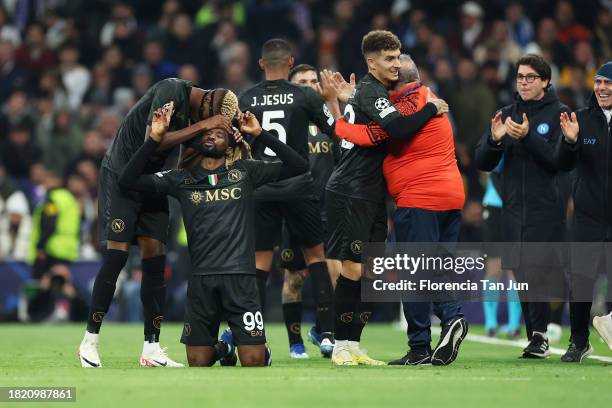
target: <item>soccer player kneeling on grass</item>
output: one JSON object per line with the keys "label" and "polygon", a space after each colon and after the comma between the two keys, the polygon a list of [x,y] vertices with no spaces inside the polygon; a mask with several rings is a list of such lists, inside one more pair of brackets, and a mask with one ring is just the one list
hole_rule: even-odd
{"label": "soccer player kneeling on grass", "polygon": [[294,176],[308,170],[308,162],[290,148],[262,129],[254,115],[248,112],[238,114],[241,131],[255,137],[275,152],[281,161],[273,163],[245,159],[249,156],[249,150],[237,131],[233,136],[222,128],[209,130],[189,145],[197,153],[182,163],[184,168],[143,176],[143,171],[149,158],[163,139],[173,112],[173,102],[154,112],[151,135],[127,165],[120,178],[121,186],[142,192],[154,192],[173,196],[180,202],[185,223],[193,269],[188,288],[184,330],[180,341],[185,344],[189,366],[212,366],[219,358],[228,359],[234,347],[218,347],[217,337],[221,320],[227,318],[242,366],[262,366],[270,364],[270,354],[267,348],[256,280],[253,190],[263,184]]}

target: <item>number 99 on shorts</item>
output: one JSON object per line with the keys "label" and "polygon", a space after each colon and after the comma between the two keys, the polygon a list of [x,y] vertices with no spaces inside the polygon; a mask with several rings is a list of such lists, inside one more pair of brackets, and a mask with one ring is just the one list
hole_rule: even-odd
{"label": "number 99 on shorts", "polygon": [[263,317],[260,311],[254,312],[256,313],[248,312],[243,313],[243,322],[245,331],[251,332],[251,336],[258,336],[262,335],[262,332],[264,328]]}

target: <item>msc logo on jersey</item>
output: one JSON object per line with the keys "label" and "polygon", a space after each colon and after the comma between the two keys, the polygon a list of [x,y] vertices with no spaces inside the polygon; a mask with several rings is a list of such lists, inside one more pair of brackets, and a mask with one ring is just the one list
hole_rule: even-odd
{"label": "msc logo on jersey", "polygon": [[241,180],[242,176],[242,174],[239,170],[235,169],[233,169],[228,172],[228,179],[233,182],[235,182]]}
{"label": "msc logo on jersey", "polygon": [[550,129],[549,125],[546,123],[542,123],[538,125],[536,129],[537,131],[540,135],[544,135],[548,133]]}
{"label": "msc logo on jersey", "polygon": [[359,240],[356,240],[352,242],[351,241],[350,248],[353,253],[358,255],[361,254],[363,247],[363,242]]}
{"label": "msc logo on jersey", "polygon": [[292,249],[288,248],[289,249],[283,249],[281,253],[281,259],[285,262],[291,262],[294,258],[294,252]]}
{"label": "msc logo on jersey", "polygon": [[190,196],[190,200],[196,205],[198,205],[202,202],[203,198],[203,196],[201,192],[197,191],[193,191]]}
{"label": "msc logo on jersey", "polygon": [[117,219],[112,220],[111,224],[111,228],[113,232],[118,233],[122,232],[125,228],[125,224],[123,220],[117,218]]}

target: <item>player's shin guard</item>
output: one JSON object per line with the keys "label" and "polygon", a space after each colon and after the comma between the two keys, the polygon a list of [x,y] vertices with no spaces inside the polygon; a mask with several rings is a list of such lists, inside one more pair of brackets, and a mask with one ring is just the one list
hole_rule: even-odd
{"label": "player's shin guard", "polygon": [[261,311],[264,316],[266,315],[264,313],[266,301],[266,285],[269,273],[263,270],[257,269],[256,272],[256,277],[259,295]]}
{"label": "player's shin guard", "polygon": [[285,303],[282,305],[283,311],[283,315],[288,335],[290,345],[294,344],[303,343],[301,335],[301,323],[303,306],[302,302],[294,302],[292,303]]}
{"label": "player's shin guard", "polygon": [[119,250],[109,249],[104,251],[104,258],[103,263],[97,275],[94,283],[90,311],[88,316],[87,331],[91,333],[99,333],[100,328],[105,314],[107,313],[115,291],[117,279],[128,258],[128,252]]}
{"label": "player's shin guard", "polygon": [[144,331],[145,341],[152,342],[159,342],[160,330],[163,318],[166,299],[166,284],[164,278],[164,272],[166,260],[166,255],[162,255],[142,260],[142,279],[140,295],[143,306],[144,322]]}
{"label": "player's shin guard", "polygon": [[333,290],[326,262],[320,262],[309,265],[308,267],[312,280],[313,289],[316,305],[317,320],[319,333],[331,333],[333,330],[334,321],[333,302]]}
{"label": "player's shin guard", "polygon": [[351,328],[354,324],[355,315],[355,311],[360,298],[360,282],[349,279],[341,275],[338,279],[334,295],[335,301],[335,329],[334,331],[336,340],[348,340],[351,336]]}

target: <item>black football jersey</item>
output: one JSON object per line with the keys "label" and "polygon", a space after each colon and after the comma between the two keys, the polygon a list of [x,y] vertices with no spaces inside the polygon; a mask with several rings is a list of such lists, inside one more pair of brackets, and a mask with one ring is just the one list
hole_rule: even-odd
{"label": "black football jersey", "polygon": [[[323,99],[320,95],[310,88],[294,84],[286,80],[275,80],[261,82],[244,92],[239,98],[240,110],[249,111],[255,114],[263,128],[269,131],[281,141],[293,149],[307,160],[309,155],[308,140],[308,127],[311,122],[320,128],[324,133],[331,134],[334,120]],[[267,185],[262,190],[261,194],[256,195],[256,199],[282,200],[287,199],[312,198],[314,194],[311,173],[306,174]],[[252,144],[253,157],[260,160],[273,161],[278,160],[273,152],[255,139]]]}
{"label": "black football jersey", "polygon": [[[329,180],[327,186],[328,190],[351,197],[378,202],[384,201],[385,193],[385,186],[382,171],[382,165],[386,152],[386,145],[382,144],[374,147],[360,147],[342,139],[340,143],[341,155],[340,160]],[[383,127],[400,115],[389,99],[388,92],[384,85],[369,73],[359,81],[345,109],[344,117],[349,123],[362,124],[376,123]]]}
{"label": "black football jersey", "polygon": [[[146,127],[151,125],[154,110],[158,109],[168,102],[173,101],[175,110],[170,123],[169,131],[177,131],[190,125],[190,113],[189,98],[192,85],[189,81],[173,78],[169,78],[160,81],[153,85],[145,94],[132,108],[123,120],[117,133],[103,160],[102,165],[115,173],[119,174],[130,159],[145,141]],[[157,154],[151,158],[145,169],[145,173],[153,173],[162,169],[171,149]]]}

